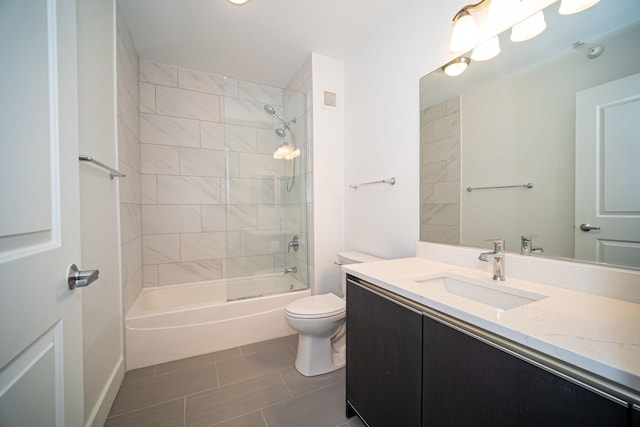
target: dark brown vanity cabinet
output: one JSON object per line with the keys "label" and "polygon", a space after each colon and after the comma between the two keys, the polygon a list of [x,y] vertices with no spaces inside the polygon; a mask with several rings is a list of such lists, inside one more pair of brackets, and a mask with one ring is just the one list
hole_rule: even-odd
{"label": "dark brown vanity cabinet", "polygon": [[422,375],[422,317],[421,313],[364,288],[349,279],[347,285],[347,355],[346,382],[347,416],[351,417],[357,413],[370,427],[405,426],[419,426],[421,421]]}
{"label": "dark brown vanity cabinet", "polygon": [[628,426],[630,413],[626,403],[611,400],[494,346],[424,315],[423,323],[423,426]]}
{"label": "dark brown vanity cabinet", "polygon": [[359,414],[370,427],[403,426],[603,426],[640,427],[640,412],[625,401],[619,400],[588,386],[578,384],[564,374],[523,356],[512,347],[505,347],[506,341],[452,318],[416,304],[351,276],[347,288],[347,373],[346,392],[348,417]]}

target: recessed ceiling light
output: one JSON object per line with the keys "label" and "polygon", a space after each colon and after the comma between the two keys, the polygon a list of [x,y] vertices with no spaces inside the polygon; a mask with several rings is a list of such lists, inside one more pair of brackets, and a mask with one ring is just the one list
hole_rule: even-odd
{"label": "recessed ceiling light", "polygon": [[249,1],[247,0],[228,0],[229,3],[236,5],[243,5]]}

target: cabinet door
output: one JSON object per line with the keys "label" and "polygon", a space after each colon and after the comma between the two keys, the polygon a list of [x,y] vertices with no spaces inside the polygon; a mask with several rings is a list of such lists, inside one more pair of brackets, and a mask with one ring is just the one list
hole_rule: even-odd
{"label": "cabinet door", "polygon": [[523,360],[424,315],[423,322],[423,426],[626,426],[628,421],[628,411],[627,407],[599,395]]}
{"label": "cabinet door", "polygon": [[404,426],[402,427],[420,426],[421,414],[422,350],[420,343],[422,338],[422,324],[421,313],[392,301],[349,280],[347,294],[347,387],[346,391],[348,412],[350,404],[370,427]]}

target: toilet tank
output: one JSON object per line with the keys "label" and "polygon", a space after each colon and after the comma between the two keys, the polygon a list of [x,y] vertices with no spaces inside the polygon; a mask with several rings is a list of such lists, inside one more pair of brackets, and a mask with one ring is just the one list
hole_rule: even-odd
{"label": "toilet tank", "polygon": [[[370,262],[383,261],[384,259],[360,252],[354,251],[343,251],[338,253],[338,260],[339,260],[337,264],[341,266],[350,264]],[[346,273],[341,269],[341,289],[343,298],[346,294]]]}

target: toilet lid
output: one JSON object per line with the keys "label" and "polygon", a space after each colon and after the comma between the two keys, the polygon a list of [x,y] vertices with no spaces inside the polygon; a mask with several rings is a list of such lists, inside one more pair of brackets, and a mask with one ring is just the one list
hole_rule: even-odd
{"label": "toilet lid", "polygon": [[342,313],[346,310],[346,302],[332,293],[327,294],[315,295],[299,299],[291,303],[286,306],[286,312],[295,317],[327,317]]}

